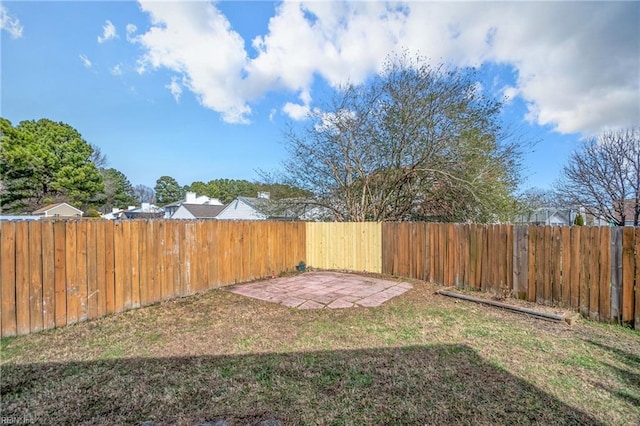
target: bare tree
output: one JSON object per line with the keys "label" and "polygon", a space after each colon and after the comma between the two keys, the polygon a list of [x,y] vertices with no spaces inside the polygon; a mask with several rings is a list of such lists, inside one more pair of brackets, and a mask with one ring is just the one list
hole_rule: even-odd
{"label": "bare tree", "polygon": [[516,144],[507,142],[499,121],[501,103],[479,91],[472,70],[460,69],[431,68],[422,59],[410,60],[403,56],[390,59],[382,74],[363,85],[344,87],[325,111],[317,109],[310,113],[309,125],[301,131],[293,128],[288,135],[289,160],[285,164],[288,183],[313,193],[315,205],[331,212],[336,221],[432,220],[445,221],[493,221],[508,217],[507,211],[514,205],[512,193],[517,181],[519,154]]}
{"label": "bare tree", "polygon": [[106,155],[102,153],[101,149],[97,145],[91,144],[89,145],[93,150],[89,159],[95,166],[96,168],[100,169],[104,169],[108,164],[108,159]]}
{"label": "bare tree", "polygon": [[140,184],[134,187],[134,193],[137,198],[142,202],[149,203],[156,203],[155,193],[153,188]]}
{"label": "bare tree", "polygon": [[634,226],[639,226],[640,208],[640,130],[636,128],[605,132],[596,138],[585,141],[581,149],[574,152],[570,157],[567,165],[563,168],[561,180],[558,184],[558,190],[566,201],[572,205],[583,208],[591,215],[604,218],[617,226],[624,226],[626,221],[633,221]]}

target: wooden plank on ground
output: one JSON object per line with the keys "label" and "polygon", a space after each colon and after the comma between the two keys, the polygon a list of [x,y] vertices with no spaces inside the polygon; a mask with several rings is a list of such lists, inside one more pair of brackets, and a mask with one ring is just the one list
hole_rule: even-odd
{"label": "wooden plank on ground", "polygon": [[622,241],[623,245],[622,252],[622,320],[623,324],[630,324],[634,319],[634,308],[635,302],[634,291],[635,269],[635,235],[633,227],[623,227]]}
{"label": "wooden plank on ground", "polygon": [[17,335],[16,312],[16,226],[15,222],[5,221],[0,223],[0,260],[1,270],[0,275],[1,285],[0,289],[2,297],[1,330],[1,338]]}
{"label": "wooden plank on ground", "polygon": [[30,333],[42,331],[43,327],[42,303],[43,297],[42,272],[42,222],[38,221],[29,221],[28,226],[29,230],[28,234],[29,252],[29,303]]}
{"label": "wooden plank on ground", "polygon": [[43,308],[42,312],[43,318],[43,329],[50,329],[55,327],[55,264],[54,260],[55,254],[55,246],[54,239],[53,222],[45,220],[42,224],[42,258]]}

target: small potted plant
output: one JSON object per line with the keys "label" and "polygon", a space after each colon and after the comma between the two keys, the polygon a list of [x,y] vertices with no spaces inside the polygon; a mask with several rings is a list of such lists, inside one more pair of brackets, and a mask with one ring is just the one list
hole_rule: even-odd
{"label": "small potted plant", "polygon": [[300,272],[304,272],[306,270],[306,266],[305,262],[301,260],[296,267],[297,271]]}

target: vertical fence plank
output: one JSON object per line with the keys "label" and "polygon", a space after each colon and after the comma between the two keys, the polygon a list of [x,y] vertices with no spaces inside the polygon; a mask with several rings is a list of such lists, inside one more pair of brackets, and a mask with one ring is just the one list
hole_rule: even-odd
{"label": "vertical fence plank", "polygon": [[635,246],[634,235],[634,227],[623,227],[622,246],[623,244],[622,253],[622,320],[623,324],[628,324],[632,322],[634,318],[634,303],[635,305],[634,294],[635,264],[635,255],[634,250]]}
{"label": "vertical fence plank", "polygon": [[130,308],[137,308],[141,306],[140,299],[140,246],[139,242],[140,238],[140,230],[141,224],[139,220],[132,220],[130,223],[130,249],[131,271],[131,297]]}
{"label": "vertical fence plank", "polygon": [[29,230],[28,233],[28,251],[29,261],[28,265],[29,285],[29,296],[28,300],[29,308],[30,330],[31,333],[43,330],[42,303],[43,296],[42,277],[42,223],[39,221],[27,221]]}
{"label": "vertical fence plank", "polygon": [[600,227],[599,270],[599,317],[599,321],[604,322],[609,322],[611,317],[611,252],[610,248],[611,232],[611,227]]}
{"label": "vertical fence plank", "polygon": [[125,293],[125,282],[128,271],[125,270],[125,259],[126,255],[125,248],[125,237],[124,237],[126,221],[116,221],[114,229],[114,269],[115,273],[114,288],[114,313],[122,312],[124,308]]}
{"label": "vertical fence plank", "polygon": [[622,234],[623,228],[619,227],[615,227],[611,229],[611,251],[612,255],[611,262],[611,320],[621,325],[622,289]]}
{"label": "vertical fence plank", "polygon": [[138,239],[139,249],[139,303],[141,307],[149,305],[148,291],[149,289],[148,278],[149,275],[148,262],[147,241],[149,222],[147,219],[139,221],[138,230],[139,235]]}
{"label": "vertical fence plank", "polygon": [[103,222],[105,233],[105,237],[104,241],[105,247],[105,309],[107,314],[115,313],[116,275],[115,267],[116,259],[115,238],[116,230],[116,223],[113,221]]}
{"label": "vertical fence plank", "polygon": [[66,247],[65,251],[66,259],[66,290],[67,312],[67,325],[78,322],[79,312],[79,308],[77,295],[79,290],[78,280],[77,257],[77,221],[68,221],[66,224]]}
{"label": "vertical fence plank", "polygon": [[55,316],[55,327],[64,327],[67,323],[67,287],[66,260],[67,256],[66,251],[67,244],[66,237],[67,224],[62,221],[57,221],[53,223],[54,241],[54,269],[55,307],[54,318]]}
{"label": "vertical fence plank", "polygon": [[573,226],[571,229],[571,270],[569,271],[570,287],[570,307],[575,310],[579,310],[580,302],[580,281],[581,265],[582,263],[580,258],[581,252],[581,226]]}
{"label": "vertical fence plank", "polygon": [[599,293],[600,285],[599,279],[600,277],[599,265],[600,266],[600,227],[591,227],[590,230],[591,235],[590,240],[590,253],[591,251],[589,266],[589,318],[592,320],[598,320],[600,314],[599,310],[600,292]]}
{"label": "vertical fence plank", "polygon": [[147,260],[146,267],[148,276],[147,279],[147,296],[146,303],[151,304],[157,302],[156,289],[156,272],[157,266],[156,246],[157,244],[155,231],[156,229],[155,220],[151,220],[147,222],[146,250]]}
{"label": "vertical fence plank", "polygon": [[106,224],[110,222],[104,221],[98,221],[96,224],[95,239],[97,248],[96,251],[96,274],[95,278],[96,282],[96,310],[97,308],[96,314],[98,318],[107,314],[106,306],[106,254],[107,250],[106,231]]}
{"label": "vertical fence plank", "polygon": [[88,292],[87,280],[87,223],[83,221],[80,221],[76,223],[77,229],[77,276],[77,291],[75,295],[77,299],[78,315],[78,321],[83,321],[87,319],[87,290]]}
{"label": "vertical fence plank", "polygon": [[16,311],[16,224],[13,222],[0,222],[0,253],[1,271],[0,275],[1,283],[2,306],[1,323],[1,337],[15,336],[17,334]]}
{"label": "vertical fence plank", "polygon": [[103,242],[97,239],[96,220],[90,220],[87,224],[87,292],[87,319],[92,319],[98,317],[98,303],[99,295],[97,278],[98,274],[97,266],[98,254],[98,245]]}
{"label": "vertical fence plank", "polygon": [[550,299],[553,306],[557,305],[561,302],[562,294],[561,279],[562,257],[561,227],[555,226],[551,228],[552,245],[551,250],[551,256],[552,272],[551,276],[552,280],[551,285],[551,297]]}
{"label": "vertical fence plank", "polygon": [[43,300],[43,329],[50,329],[55,327],[55,249],[53,225],[53,221],[46,221],[42,223],[42,264]]}
{"label": "vertical fence plank", "polygon": [[30,330],[29,284],[29,253],[28,222],[16,222],[16,300],[17,332],[18,335],[28,334]]}
{"label": "vertical fence plank", "polygon": [[591,233],[589,227],[584,227],[581,231],[581,249],[580,282],[579,309],[582,316],[587,317],[589,316],[589,308],[590,266],[591,249],[590,251]]}
{"label": "vertical fence plank", "polygon": [[561,306],[566,307],[572,306],[570,301],[571,297],[570,272],[572,267],[571,262],[571,227],[565,227],[567,226],[561,228],[561,300]]}
{"label": "vertical fence plank", "polygon": [[640,227],[636,227],[635,230],[635,290],[634,325],[635,330],[640,330]]}

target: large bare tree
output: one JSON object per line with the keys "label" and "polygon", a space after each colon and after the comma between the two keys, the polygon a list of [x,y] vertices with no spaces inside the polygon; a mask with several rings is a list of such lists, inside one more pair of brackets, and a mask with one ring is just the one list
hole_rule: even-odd
{"label": "large bare tree", "polygon": [[585,141],[579,150],[574,151],[563,169],[561,179],[558,185],[558,190],[569,204],[583,208],[589,213],[597,217],[602,217],[617,226],[624,226],[625,222],[632,221],[635,227],[640,224],[640,130],[636,128],[623,130],[607,131],[597,137]]}
{"label": "large bare tree", "polygon": [[362,85],[350,85],[341,89],[331,104],[323,110],[313,109],[304,130],[294,129],[288,135],[289,159],[284,163],[289,183],[314,193],[314,204],[331,213],[337,221],[380,221],[421,220],[454,221],[485,221],[507,220],[515,203],[511,194],[516,186],[519,167],[519,151],[516,143],[507,141],[498,116],[502,105],[479,88],[473,70],[428,66],[421,58],[413,59],[401,56],[389,60],[383,73]]}

